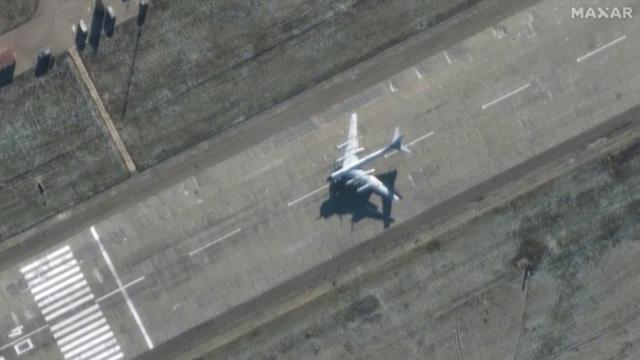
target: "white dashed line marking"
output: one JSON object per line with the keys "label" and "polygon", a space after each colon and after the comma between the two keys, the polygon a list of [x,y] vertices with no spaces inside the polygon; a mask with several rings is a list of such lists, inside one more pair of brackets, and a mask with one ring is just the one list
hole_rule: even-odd
{"label": "white dashed line marking", "polygon": [[624,35],[620,37],[603,46],[588,53],[583,56],[579,57],[576,61],[579,63],[600,52],[616,44],[617,43],[622,41],[626,39],[626,35]]}
{"label": "white dashed line marking", "polygon": [[317,193],[326,189],[329,187],[329,184],[328,184],[314,190],[307,194],[299,198],[288,203],[288,207],[290,207],[307,198],[316,194]]}
{"label": "white dashed line marking", "polygon": [[[427,133],[415,139],[407,144],[405,145],[408,147],[410,147],[427,138],[435,134],[434,133],[433,131],[428,133]],[[397,153],[397,150],[392,150],[392,151],[386,154],[385,155],[384,157],[385,159],[394,154]]]}
{"label": "white dashed line marking", "polygon": [[212,242],[198,248],[190,252],[189,251],[189,256],[191,256],[195,255],[199,252],[224,240],[234,235],[242,230],[242,228],[237,228],[237,229],[217,239]]}
{"label": "white dashed line marking", "polygon": [[530,83],[527,83],[519,88],[496,99],[486,104],[482,105],[482,109],[484,110],[489,107],[518,93],[526,89],[530,86]]}

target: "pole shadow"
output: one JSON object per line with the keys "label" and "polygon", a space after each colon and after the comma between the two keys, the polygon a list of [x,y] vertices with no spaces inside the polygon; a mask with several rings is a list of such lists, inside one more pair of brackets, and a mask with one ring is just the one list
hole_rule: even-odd
{"label": "pole shadow", "polygon": [[[341,218],[347,215],[351,216],[350,222],[352,226],[356,223],[366,218],[377,220],[383,223],[384,229],[388,228],[395,220],[391,217],[393,202],[391,199],[379,197],[383,201],[381,210],[371,199],[373,191],[366,191],[362,193],[357,193],[356,188],[352,186],[346,186],[344,181],[331,184],[329,188],[329,197],[321,204],[319,218],[327,219],[333,216],[337,216]],[[393,171],[376,175],[390,190],[394,191],[395,182],[397,175],[397,171]]]}
{"label": "pole shadow", "polygon": [[132,59],[127,80],[125,91],[125,95],[121,112],[121,119],[124,120],[127,111],[129,99],[130,97],[133,78],[135,70],[136,59],[137,57],[143,27],[139,26],[137,30],[136,38],[134,46]]}

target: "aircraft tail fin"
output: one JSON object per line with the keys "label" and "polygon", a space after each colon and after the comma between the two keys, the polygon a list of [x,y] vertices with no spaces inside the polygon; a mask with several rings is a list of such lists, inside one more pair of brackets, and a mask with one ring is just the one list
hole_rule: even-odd
{"label": "aircraft tail fin", "polygon": [[390,144],[389,147],[398,151],[407,152],[405,153],[410,153],[410,151],[408,147],[403,143],[403,139],[404,135],[401,135],[398,127],[396,127],[394,131],[392,139]]}

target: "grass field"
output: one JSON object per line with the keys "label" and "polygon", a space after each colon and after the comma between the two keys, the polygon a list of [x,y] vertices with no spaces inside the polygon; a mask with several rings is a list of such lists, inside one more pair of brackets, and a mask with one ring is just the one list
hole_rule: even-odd
{"label": "grass field", "polygon": [[[1,240],[100,192],[125,178],[126,172],[108,137],[97,121],[93,105],[85,95],[69,61],[63,57],[46,77],[38,79],[28,72],[17,77],[11,85],[0,89],[0,220],[0,238]],[[41,195],[37,186],[39,181],[46,191]]]}

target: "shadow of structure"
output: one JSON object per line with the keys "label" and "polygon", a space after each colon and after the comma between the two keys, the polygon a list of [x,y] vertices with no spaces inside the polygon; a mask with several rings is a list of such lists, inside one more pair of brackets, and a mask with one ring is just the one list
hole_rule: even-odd
{"label": "shadow of structure", "polygon": [[36,64],[35,69],[35,73],[36,77],[42,77],[53,67],[54,63],[54,58],[50,50],[51,49],[42,49],[38,55]]}
{"label": "shadow of structure", "polygon": [[[346,215],[351,215],[351,222],[352,226],[356,223],[367,218],[377,220],[383,223],[385,229],[389,227],[394,220],[391,216],[393,201],[390,199],[379,197],[382,201],[382,210],[371,201],[372,191],[366,191],[362,193],[357,193],[356,188],[352,186],[346,186],[344,182],[331,184],[329,188],[329,198],[324,201],[320,207],[320,218],[326,219],[336,215],[341,218]],[[396,170],[390,172],[376,175],[389,189],[395,192],[394,186],[397,175]]]}
{"label": "shadow of structure", "polygon": [[76,46],[79,51],[83,51],[85,48],[87,40],[88,34],[88,28],[86,27],[86,23],[81,19],[78,23],[78,24],[76,28],[76,33],[75,42]]}
{"label": "shadow of structure", "polygon": [[89,43],[94,51],[95,53],[98,49],[99,45],[102,31],[105,20],[106,14],[106,10],[102,0],[96,0],[93,12],[93,16],[92,20],[91,27],[89,34]]}
{"label": "shadow of structure", "polygon": [[7,50],[3,51],[0,51],[0,87],[7,85],[12,82],[14,77],[16,65],[16,60],[14,55],[11,50]]}

